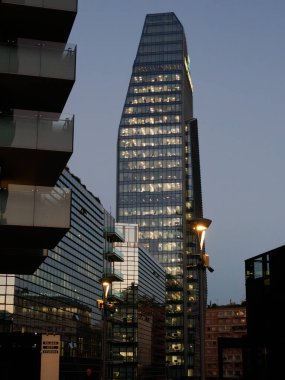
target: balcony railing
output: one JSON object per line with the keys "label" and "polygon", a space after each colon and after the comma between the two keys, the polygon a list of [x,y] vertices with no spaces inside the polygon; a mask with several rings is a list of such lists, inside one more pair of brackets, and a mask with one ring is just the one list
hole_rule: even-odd
{"label": "balcony railing", "polygon": [[114,334],[109,334],[107,337],[107,341],[109,341],[111,343],[121,343],[125,342],[125,340],[122,335],[123,334],[117,333],[119,334],[112,333]]}
{"label": "balcony railing", "polygon": [[5,147],[30,149],[56,151],[73,152],[74,118],[74,116],[62,115],[52,113],[20,110],[14,110],[12,115],[4,114],[0,114],[0,148]]}
{"label": "balcony railing", "polygon": [[1,58],[0,63],[0,73],[19,74],[17,75],[34,76],[71,80],[75,80],[76,50],[76,45],[67,43],[67,44],[45,41],[19,39],[17,43],[13,44],[13,41],[0,45],[0,54]]}
{"label": "balcony railing", "polygon": [[124,300],[125,299],[125,295],[124,294],[122,291],[116,290],[112,288],[112,290],[111,294],[108,295],[108,299],[111,300],[117,301],[119,302]]}
{"label": "balcony railing", "polygon": [[123,233],[118,229],[115,227],[107,227],[109,228],[105,228],[104,233],[104,237],[110,242],[123,242],[125,241],[125,237]]}
{"label": "balcony railing", "polygon": [[123,273],[115,269],[105,269],[103,275],[101,279],[101,282],[105,281],[110,282],[123,281]]}
{"label": "balcony railing", "polygon": [[71,196],[70,189],[53,188],[30,186],[12,185],[5,189],[0,190],[0,225],[31,226],[43,227],[66,228],[70,226],[70,200]]}
{"label": "balcony railing", "polygon": [[78,0],[2,0],[2,3],[12,4],[19,5],[35,7],[39,7],[43,8],[54,9],[70,11],[77,11],[77,6]]}
{"label": "balcony railing", "polygon": [[112,354],[114,355],[110,355],[107,360],[107,363],[112,364],[121,364],[123,363],[125,359],[124,356],[123,356],[119,354]]}
{"label": "balcony railing", "polygon": [[124,260],[124,254],[117,249],[113,247],[109,247],[105,254],[108,261],[109,260],[111,262],[123,262]]}
{"label": "balcony railing", "polygon": [[19,110],[14,110],[8,114],[0,113],[0,149],[1,165],[2,169],[0,181],[0,187],[6,187],[10,184],[35,185],[51,187],[55,185],[58,179],[66,165],[73,151],[74,120],[73,116],[60,116],[60,114]]}
{"label": "balcony railing", "polygon": [[115,312],[114,314],[110,314],[107,318],[107,320],[114,323],[115,324],[120,324],[124,323],[124,318],[122,314]]}
{"label": "balcony railing", "polygon": [[71,190],[67,189],[43,187],[18,185],[9,185],[7,189],[0,189],[0,239],[2,247],[15,248],[19,247],[28,248],[53,248],[70,227]]}

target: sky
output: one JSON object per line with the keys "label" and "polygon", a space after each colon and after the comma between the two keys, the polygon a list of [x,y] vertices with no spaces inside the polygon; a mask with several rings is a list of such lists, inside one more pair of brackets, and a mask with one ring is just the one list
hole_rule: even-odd
{"label": "sky", "polygon": [[70,169],[95,196],[99,197],[104,207],[115,216],[116,172],[116,151],[117,133],[134,61],[146,14],[151,13],[174,12],[184,27],[191,63],[191,75],[194,88],[194,115],[198,120],[202,188],[204,217],[213,220],[206,234],[206,251],[210,257],[210,264],[214,269],[214,273],[208,273],[208,303],[227,304],[231,302],[239,303],[245,299],[245,260],[285,244],[285,231],[284,224],[285,204],[284,151],[285,143],[284,108],[285,100],[285,51],[284,47],[285,29],[285,0],[163,0],[78,0],[78,12],[69,41],[77,45],[76,81],[63,112],[75,114],[74,152],[68,164]]}

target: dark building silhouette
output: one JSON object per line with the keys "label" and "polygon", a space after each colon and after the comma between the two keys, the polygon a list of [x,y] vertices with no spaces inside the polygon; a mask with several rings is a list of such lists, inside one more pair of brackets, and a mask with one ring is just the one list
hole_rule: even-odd
{"label": "dark building silhouette", "polygon": [[183,27],[174,13],[160,13],[146,16],[140,41],[134,63],[118,132],[117,183],[117,221],[124,223],[137,223],[139,227],[139,241],[143,248],[154,256],[163,266],[166,272],[166,362],[169,379],[200,378],[199,286],[199,279],[197,267],[199,261],[198,248],[189,227],[188,221],[202,217],[202,203],[197,120],[193,117],[192,86],[190,71],[190,61]]}
{"label": "dark building silhouette", "polygon": [[284,347],[285,334],[283,327],[283,314],[281,311],[281,306],[284,294],[284,285],[283,278],[285,262],[285,246],[282,246],[245,260],[246,290],[247,326],[248,334],[248,355],[246,365],[247,372],[245,380],[269,380],[281,378],[283,373]]}
{"label": "dark building silhouette", "polygon": [[77,11],[77,0],[66,2],[52,2],[13,0],[0,0],[0,7],[0,146],[0,239],[1,243],[0,262],[0,273],[32,274],[46,258],[48,249],[53,249],[70,228],[70,208],[71,196],[70,189],[59,188],[55,186],[73,151],[73,115],[62,116],[62,112],[75,80],[76,46],[67,42]]}
{"label": "dark building silhouette", "polygon": [[24,334],[19,332],[17,333],[9,333],[0,333],[0,367],[1,379],[6,380],[16,380],[28,375],[30,380],[36,380],[40,379],[41,347],[41,335],[39,334],[30,333]]}

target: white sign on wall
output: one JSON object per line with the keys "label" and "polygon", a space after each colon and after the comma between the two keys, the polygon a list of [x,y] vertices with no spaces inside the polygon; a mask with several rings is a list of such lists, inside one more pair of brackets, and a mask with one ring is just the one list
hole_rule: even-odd
{"label": "white sign on wall", "polygon": [[42,334],[41,351],[41,375],[40,380],[59,380],[59,370],[60,348],[60,335],[46,335]]}

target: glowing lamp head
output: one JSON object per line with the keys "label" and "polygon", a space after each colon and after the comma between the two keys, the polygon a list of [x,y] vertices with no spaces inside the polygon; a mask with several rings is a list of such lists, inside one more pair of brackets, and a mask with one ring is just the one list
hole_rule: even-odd
{"label": "glowing lamp head", "polygon": [[211,223],[211,221],[210,219],[200,218],[198,219],[196,219],[190,220],[190,225],[193,230],[196,231],[198,237],[200,248],[201,251],[203,248],[205,237],[205,233]]}
{"label": "glowing lamp head", "polygon": [[205,231],[207,230],[207,227],[204,225],[197,225],[197,226],[193,228],[197,231],[202,231],[200,232]]}
{"label": "glowing lamp head", "polygon": [[110,287],[110,283],[106,281],[103,281],[101,284],[103,289],[104,299],[104,300],[107,299]]}

